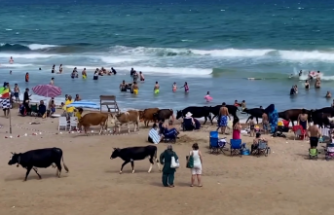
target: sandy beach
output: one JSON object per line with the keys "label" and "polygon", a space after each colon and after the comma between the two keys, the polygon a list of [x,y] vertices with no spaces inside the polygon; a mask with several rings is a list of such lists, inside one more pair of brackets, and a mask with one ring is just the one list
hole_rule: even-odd
{"label": "sandy beach", "polygon": [[[45,119],[16,116],[16,110],[12,110],[13,133],[9,139],[8,119],[0,117],[3,126],[0,130],[1,147],[0,156],[0,188],[0,214],[24,214],[28,215],[57,214],[71,215],[112,214],[122,215],[135,214],[230,214],[280,214],[301,214],[305,215],[334,214],[334,207],[332,201],[334,183],[331,179],[332,173],[332,161],[326,162],[321,155],[319,160],[307,160],[308,143],[304,141],[287,140],[282,138],[273,138],[267,135],[272,152],[268,157],[256,157],[252,156],[232,157],[223,154],[215,155],[209,154],[209,130],[215,130],[213,126],[204,126],[201,131],[189,132],[181,132],[181,138],[174,146],[174,150],[180,156],[181,167],[177,170],[175,182],[176,187],[172,189],[162,187],[161,174],[155,165],[151,173],[147,173],[149,165],[149,160],[135,162],[136,173],[132,174],[130,164],[125,167],[123,174],[119,174],[119,169],[122,163],[122,159],[110,160],[113,147],[144,146],[150,144],[146,142],[148,130],[141,125],[140,131],[136,133],[117,135],[96,135],[84,136],[83,134],[63,132],[59,134],[57,130],[58,120],[49,118]],[[39,181],[37,175],[32,171],[29,176],[28,181],[24,182],[25,169],[7,165],[11,156],[10,152],[24,152],[28,150],[48,147],[58,147],[63,149],[65,162],[69,168],[69,174],[63,171],[61,179],[56,177],[56,168],[38,169],[43,179]],[[189,152],[194,141],[200,144],[200,150],[204,153],[203,174],[203,187],[190,187],[190,172],[185,166],[185,157]],[[161,143],[157,145],[159,155],[166,147],[166,143]],[[251,137],[243,136],[243,140],[249,147],[252,141]]]}

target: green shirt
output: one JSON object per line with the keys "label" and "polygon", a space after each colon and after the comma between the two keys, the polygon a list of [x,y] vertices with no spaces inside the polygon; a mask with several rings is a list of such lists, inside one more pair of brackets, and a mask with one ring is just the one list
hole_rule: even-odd
{"label": "green shirt", "polygon": [[163,169],[163,173],[167,173],[167,174],[175,172],[176,169],[174,168],[169,167],[171,166],[171,159],[174,155],[176,161],[178,160],[178,156],[177,155],[174,151],[170,150],[166,149],[168,150],[165,150],[162,154],[161,152],[160,159],[160,163],[164,165]]}

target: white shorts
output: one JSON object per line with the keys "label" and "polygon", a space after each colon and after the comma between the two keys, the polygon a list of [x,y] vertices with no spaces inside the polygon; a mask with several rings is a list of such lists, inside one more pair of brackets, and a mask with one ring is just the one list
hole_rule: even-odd
{"label": "white shorts", "polygon": [[202,168],[200,167],[195,167],[191,169],[192,175],[201,175],[202,173]]}

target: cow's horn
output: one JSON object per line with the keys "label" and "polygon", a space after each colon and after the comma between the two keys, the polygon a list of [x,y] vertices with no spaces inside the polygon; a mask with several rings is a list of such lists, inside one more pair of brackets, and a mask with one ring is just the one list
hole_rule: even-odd
{"label": "cow's horn", "polygon": [[14,155],[14,153],[12,152],[10,153]]}
{"label": "cow's horn", "polygon": [[115,150],[116,150],[116,148],[112,148]]}

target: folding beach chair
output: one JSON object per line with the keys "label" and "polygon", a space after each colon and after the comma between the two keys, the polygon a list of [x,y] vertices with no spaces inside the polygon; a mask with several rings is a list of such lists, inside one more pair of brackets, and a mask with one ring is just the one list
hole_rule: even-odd
{"label": "folding beach chair", "polygon": [[78,118],[76,117],[70,117],[69,131],[70,129],[71,131],[73,127],[75,130],[78,130]]}
{"label": "folding beach chair", "polygon": [[210,143],[209,147],[210,149],[210,153],[214,153],[219,154],[217,153],[223,152],[225,155],[225,150],[227,150],[226,144],[227,145],[226,137],[219,139],[218,132],[216,131],[211,131],[210,134]]}
{"label": "folding beach chair", "polygon": [[293,127],[293,131],[295,135],[294,136],[294,140],[296,140],[296,138],[300,140],[304,140],[306,135],[306,132],[301,125],[297,125]]}
{"label": "folding beach chair", "polygon": [[67,129],[68,125],[66,117],[59,117],[58,131],[62,128],[64,128],[65,132]]}
{"label": "folding beach chair", "polygon": [[231,147],[230,145],[231,156],[234,155],[239,155],[241,158],[242,156],[241,152],[242,148],[242,140],[240,139],[231,139],[230,141]]}
{"label": "folding beach chair", "polygon": [[38,106],[36,103],[35,105],[31,104],[31,108],[30,106],[31,110],[30,115],[33,116],[37,116],[38,114]]}
{"label": "folding beach chair", "polygon": [[261,140],[258,142],[258,146],[256,150],[256,153],[258,157],[261,155],[265,155],[266,158],[270,152],[270,146],[269,148],[267,142]]}

